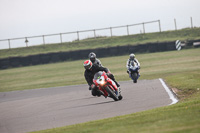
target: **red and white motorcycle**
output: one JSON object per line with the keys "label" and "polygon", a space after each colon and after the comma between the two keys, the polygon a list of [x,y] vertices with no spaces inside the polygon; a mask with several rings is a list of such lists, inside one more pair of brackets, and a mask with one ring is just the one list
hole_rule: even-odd
{"label": "red and white motorcycle", "polygon": [[95,85],[98,88],[102,95],[104,95],[105,98],[110,97],[114,99],[116,101],[121,100],[123,98],[121,94],[121,91],[117,89],[117,87],[114,81],[108,77],[104,71],[101,71],[97,72],[94,76],[93,81]]}

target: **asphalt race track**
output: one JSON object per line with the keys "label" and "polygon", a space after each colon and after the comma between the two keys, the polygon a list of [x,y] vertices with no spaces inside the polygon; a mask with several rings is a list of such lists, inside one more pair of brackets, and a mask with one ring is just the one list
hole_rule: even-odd
{"label": "asphalt race track", "polygon": [[40,130],[69,125],[95,120],[111,117],[132,113],[169,105],[173,103],[173,99],[169,99],[171,98],[161,83],[159,79],[153,80],[139,80],[137,84],[135,84],[131,81],[126,81],[120,82],[122,91],[123,99],[120,101],[115,102],[112,98],[97,97],[93,97],[88,89],[88,85],[80,85],[48,88],[29,90],[8,92],[4,92],[0,93],[0,133],[21,133]]}

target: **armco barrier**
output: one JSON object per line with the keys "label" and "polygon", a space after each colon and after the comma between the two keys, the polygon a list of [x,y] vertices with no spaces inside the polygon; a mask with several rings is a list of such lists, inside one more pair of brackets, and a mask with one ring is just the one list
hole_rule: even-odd
{"label": "armco barrier", "polygon": [[0,59],[0,69],[4,69],[17,67],[34,65],[52,63],[65,61],[70,60],[72,60],[87,59],[90,52],[95,52],[98,57],[102,57],[115,56],[124,55],[132,53],[136,53],[153,52],[159,52],[166,51],[175,50],[175,45],[174,41],[172,42],[152,43],[137,45],[133,46],[135,45],[120,46],[104,48],[93,49],[81,50],[64,52],[52,53],[42,54],[26,56],[27,57],[11,57],[3,59]]}

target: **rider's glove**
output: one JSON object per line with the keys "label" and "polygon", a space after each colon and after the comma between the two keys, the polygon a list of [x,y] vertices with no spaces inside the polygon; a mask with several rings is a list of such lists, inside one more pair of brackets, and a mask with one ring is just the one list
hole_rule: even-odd
{"label": "rider's glove", "polygon": [[92,84],[89,88],[89,90],[91,90],[95,88],[95,84]]}
{"label": "rider's glove", "polygon": [[106,73],[110,74],[112,72],[109,71]]}

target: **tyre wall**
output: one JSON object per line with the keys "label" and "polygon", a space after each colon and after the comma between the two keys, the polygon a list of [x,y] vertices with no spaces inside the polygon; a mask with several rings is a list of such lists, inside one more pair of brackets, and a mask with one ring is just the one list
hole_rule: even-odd
{"label": "tyre wall", "polygon": [[0,69],[4,69],[18,67],[35,65],[52,63],[73,60],[87,59],[90,52],[95,52],[99,59],[101,57],[117,56],[124,55],[132,53],[137,53],[154,52],[158,52],[175,50],[175,43],[173,42],[164,42],[162,43],[151,43],[139,45],[132,45],[120,46],[104,48],[93,49],[81,50],[64,52],[52,53],[42,54],[26,56],[27,57],[12,57],[1,59],[0,60]]}

